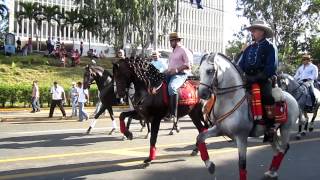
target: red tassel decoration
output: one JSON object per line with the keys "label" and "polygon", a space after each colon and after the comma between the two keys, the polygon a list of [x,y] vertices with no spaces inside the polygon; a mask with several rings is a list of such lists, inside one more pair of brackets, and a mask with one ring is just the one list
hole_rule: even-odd
{"label": "red tassel decoration", "polygon": [[261,93],[259,84],[255,83],[254,84],[253,83],[251,87],[252,97],[252,111],[254,119],[255,120],[261,120],[262,118],[263,113],[261,99]]}
{"label": "red tassel decoration", "polygon": [[239,173],[240,179],[241,180],[246,180],[247,178],[247,171],[244,169],[240,169]]}

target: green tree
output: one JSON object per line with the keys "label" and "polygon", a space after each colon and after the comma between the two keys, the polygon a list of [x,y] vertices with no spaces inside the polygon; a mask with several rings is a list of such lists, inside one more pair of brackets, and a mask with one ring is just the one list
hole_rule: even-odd
{"label": "green tree", "polygon": [[60,23],[59,18],[58,20],[58,16],[60,13],[60,7],[56,5],[52,6],[43,6],[43,12],[44,20],[47,21],[48,25],[48,37],[50,37],[51,33],[51,26],[53,21],[58,22],[56,23]]}
{"label": "green tree", "polygon": [[320,62],[320,37],[313,36],[310,40],[310,53],[313,58],[318,61],[319,64]]}
{"label": "green tree", "polygon": [[311,31],[311,33],[318,24],[319,26],[319,21],[312,21],[311,14],[315,12],[310,10],[311,5],[315,5],[319,0],[312,0],[308,1],[302,0],[289,1],[285,0],[262,0],[258,1],[250,0],[237,0],[237,6],[238,10],[243,10],[243,15],[251,21],[257,20],[257,19],[266,21],[270,24],[275,33],[275,41],[281,55],[281,59],[285,61],[289,57],[296,56],[299,51],[301,47],[301,42],[298,41],[299,37],[305,34],[306,30]]}
{"label": "green tree", "polygon": [[65,14],[65,20],[64,24],[69,25],[71,26],[73,41],[73,47],[74,49],[74,45],[75,29],[74,30],[76,23],[77,25],[79,20],[78,16],[79,18],[78,8],[74,9],[69,10],[71,11],[66,11]]}
{"label": "green tree", "polygon": [[2,22],[2,20],[6,18],[8,15],[8,9],[6,5],[2,3],[4,3],[4,0],[1,0],[0,3],[1,1],[0,6],[0,19],[1,17],[0,22]]}
{"label": "green tree", "polygon": [[38,14],[37,10],[39,6],[39,4],[38,3],[26,2],[20,2],[20,5],[23,9],[23,11],[19,11],[15,14],[18,21],[21,26],[21,24],[23,19],[28,19],[29,21],[29,32],[30,38],[32,35],[32,21],[37,14]]}

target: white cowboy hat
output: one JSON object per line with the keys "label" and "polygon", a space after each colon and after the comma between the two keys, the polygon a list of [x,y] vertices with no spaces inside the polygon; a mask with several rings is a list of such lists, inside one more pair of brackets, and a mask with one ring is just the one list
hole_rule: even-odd
{"label": "white cowboy hat", "polygon": [[267,24],[263,21],[255,21],[251,24],[252,25],[244,29],[250,30],[249,31],[253,29],[260,29],[264,31],[265,33],[265,37],[267,38],[269,38],[273,37],[273,33],[274,35],[273,31],[268,24]]}

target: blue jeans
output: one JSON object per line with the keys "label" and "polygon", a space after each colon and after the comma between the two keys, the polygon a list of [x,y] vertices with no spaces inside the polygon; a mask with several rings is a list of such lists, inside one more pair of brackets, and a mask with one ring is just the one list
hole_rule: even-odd
{"label": "blue jeans", "polygon": [[86,111],[84,109],[84,104],[86,103],[82,102],[79,102],[79,120],[82,121],[85,119],[88,119],[88,115]]}
{"label": "blue jeans", "polygon": [[168,86],[168,90],[169,96],[171,96],[175,94],[178,94],[178,90],[183,84],[187,79],[188,75],[184,73],[181,73],[173,75],[167,77]]}
{"label": "blue jeans", "polygon": [[39,111],[40,110],[39,97],[32,97],[31,102],[33,111]]}
{"label": "blue jeans", "polygon": [[73,97],[72,99],[71,97],[72,112],[72,116],[77,116],[77,97]]}

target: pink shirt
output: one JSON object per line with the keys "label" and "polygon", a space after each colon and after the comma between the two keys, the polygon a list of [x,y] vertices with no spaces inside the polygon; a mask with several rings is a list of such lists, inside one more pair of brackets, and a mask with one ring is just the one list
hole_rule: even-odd
{"label": "pink shirt", "polygon": [[180,67],[183,65],[185,65],[189,67],[190,69],[188,70],[183,70],[184,73],[191,73],[191,64],[192,66],[193,60],[193,56],[190,50],[181,45],[177,45],[175,49],[174,49],[172,54],[171,54],[169,58],[169,62],[168,69],[175,69]]}
{"label": "pink shirt", "polygon": [[34,85],[32,89],[32,97],[39,97],[39,93],[40,95],[39,90],[39,89],[37,85]]}

